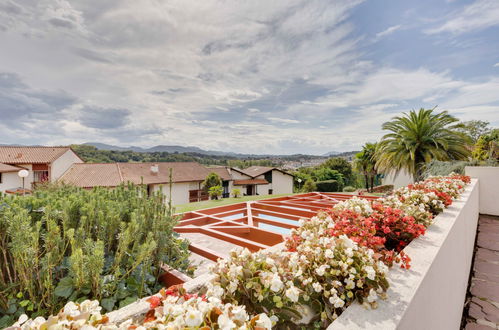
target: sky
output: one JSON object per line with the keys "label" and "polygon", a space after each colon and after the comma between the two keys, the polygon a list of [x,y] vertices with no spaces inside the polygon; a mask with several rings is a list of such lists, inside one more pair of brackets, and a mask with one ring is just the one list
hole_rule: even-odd
{"label": "sky", "polygon": [[358,150],[366,142],[374,142],[383,136],[381,125],[393,117],[413,109],[438,107],[462,120],[481,119],[499,127],[499,0],[426,0],[412,1],[390,0],[251,0],[174,0],[0,0],[0,144],[26,144],[65,145],[74,143],[97,142],[125,146],[183,145],[213,150],[263,154],[320,154],[332,151]]}

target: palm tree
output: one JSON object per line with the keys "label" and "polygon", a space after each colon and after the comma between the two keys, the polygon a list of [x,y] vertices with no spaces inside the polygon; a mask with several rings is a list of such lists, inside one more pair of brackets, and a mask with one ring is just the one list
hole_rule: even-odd
{"label": "palm tree", "polygon": [[[374,179],[377,173],[376,169],[376,165],[375,152],[377,147],[377,143],[367,143],[362,147],[362,151],[356,154],[355,157],[354,164],[358,171],[361,172],[364,176],[366,184],[366,188],[368,191],[372,191],[374,184]],[[371,186],[371,189],[368,187]]]}
{"label": "palm tree", "polygon": [[413,176],[415,182],[422,179],[422,173],[425,164],[433,160],[445,161],[450,160],[465,160],[471,155],[468,148],[469,140],[464,134],[456,130],[459,126],[457,119],[444,111],[440,113],[433,113],[434,109],[422,109],[418,111],[413,110],[400,116],[394,117],[392,121],[384,123],[382,128],[392,132],[383,136],[376,153],[377,169],[386,173],[394,171],[398,172],[403,169]]}

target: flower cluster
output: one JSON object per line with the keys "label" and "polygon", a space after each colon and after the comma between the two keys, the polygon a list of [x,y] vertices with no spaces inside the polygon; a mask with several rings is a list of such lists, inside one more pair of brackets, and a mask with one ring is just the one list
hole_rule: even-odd
{"label": "flower cluster", "polygon": [[158,329],[220,329],[224,330],[237,329],[259,330],[270,329],[276,323],[265,314],[260,314],[253,317],[249,316],[244,306],[238,306],[230,304],[223,304],[218,298],[201,296],[194,294],[186,294],[181,286],[175,286],[166,290],[162,289],[159,294],[148,298],[150,309],[144,316],[138,319],[131,318],[119,323],[110,322],[106,315],[101,315],[98,301],[85,301],[80,304],[69,302],[56,316],[50,316],[46,321],[42,316],[29,321],[27,315],[22,315],[13,326],[24,330],[39,329],[83,329],[87,330],[96,329],[110,330],[125,329],[147,329],[151,328]]}
{"label": "flower cluster", "polygon": [[353,211],[364,216],[367,216],[373,212],[372,206],[370,201],[366,199],[357,197],[358,196],[355,196],[351,198],[341,202],[337,204],[332,208],[335,210],[346,210]]}
{"label": "flower cluster", "polygon": [[[288,324],[298,323],[308,315],[317,315],[315,322],[324,326],[330,323],[350,304],[356,299],[367,306],[375,307],[378,296],[384,297],[388,284],[386,277],[388,269],[384,263],[376,260],[373,251],[358,244],[345,235],[337,237],[318,235],[314,227],[312,231],[305,230],[301,231],[302,241],[294,246],[294,251],[260,251],[252,254],[247,250],[233,251],[228,260],[219,260],[212,271],[217,275],[210,285],[207,294],[221,297],[223,302],[243,303],[251,313],[269,313],[278,319],[280,324]],[[321,221],[317,218],[311,221]]]}

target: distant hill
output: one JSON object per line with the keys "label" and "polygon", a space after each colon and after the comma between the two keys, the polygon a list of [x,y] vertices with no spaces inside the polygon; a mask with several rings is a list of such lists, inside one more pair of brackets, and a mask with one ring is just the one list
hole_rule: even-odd
{"label": "distant hill", "polygon": [[330,151],[332,152],[328,152],[322,155],[323,156],[328,157],[335,156],[341,153],[336,151]]}
{"label": "distant hill", "polygon": [[205,150],[198,147],[190,146],[164,145],[160,145],[149,148],[136,147],[136,146],[123,147],[112,145],[95,142],[88,142],[83,144],[93,146],[100,150],[126,151],[143,152],[149,153],[156,152],[178,153],[197,154],[212,156],[224,156],[238,158],[254,158],[263,157],[267,158],[272,157],[281,157],[285,158],[294,157],[307,157],[318,158],[335,156],[342,153],[336,152],[332,152],[325,155],[303,155],[299,154],[293,155],[284,155],[262,154],[247,154],[228,152],[209,150]]}

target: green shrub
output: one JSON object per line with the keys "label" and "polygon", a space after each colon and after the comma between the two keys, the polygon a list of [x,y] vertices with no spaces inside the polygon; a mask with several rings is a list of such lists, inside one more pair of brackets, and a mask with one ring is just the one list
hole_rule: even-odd
{"label": "green shrub", "polygon": [[24,197],[0,195],[0,288],[0,304],[0,329],[11,323],[23,313],[33,316],[56,313],[68,300],[79,301],[86,299],[98,299],[107,311],[132,303],[138,298],[156,293],[162,287],[158,282],[162,263],[184,271],[188,265],[188,245],[173,232],[176,221],[168,204],[164,203],[164,196],[159,192],[149,197],[143,187],[128,185],[112,189],[98,188],[87,190],[68,186],[37,190],[33,195]]}
{"label": "green shrub", "polygon": [[208,193],[211,199],[217,199],[217,200],[222,196],[223,192],[223,188],[219,185],[215,186],[213,186],[209,188]]}
{"label": "green shrub", "polygon": [[335,180],[325,180],[327,181],[322,181],[316,182],[317,191],[322,192],[335,192],[342,191],[343,187],[343,185],[339,182]]}
{"label": "green shrub", "polygon": [[241,197],[241,190],[237,188],[233,188],[235,189],[232,189],[232,194],[234,198],[238,198]]}
{"label": "green shrub", "polygon": [[317,190],[317,187],[315,183],[312,179],[307,179],[309,180],[306,180],[302,188],[303,192],[313,192]]}
{"label": "green shrub", "polygon": [[210,188],[217,186],[222,186],[222,180],[220,176],[217,173],[211,172],[205,179],[203,183],[202,184],[203,189],[207,192],[209,192]]}
{"label": "green shrub", "polygon": [[343,192],[355,192],[357,189],[355,187],[351,186],[346,186],[343,188]]}

